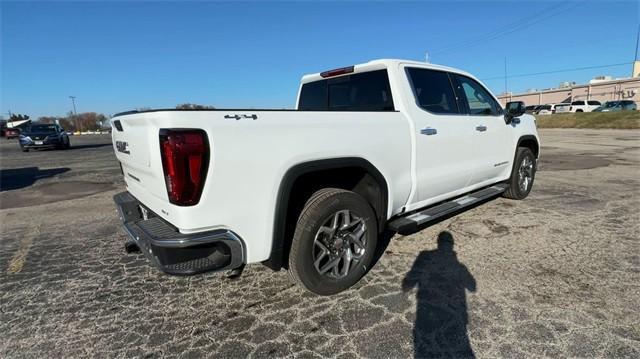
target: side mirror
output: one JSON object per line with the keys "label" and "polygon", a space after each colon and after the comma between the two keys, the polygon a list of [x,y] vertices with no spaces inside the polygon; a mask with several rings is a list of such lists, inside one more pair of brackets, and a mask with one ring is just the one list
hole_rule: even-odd
{"label": "side mirror", "polygon": [[515,117],[518,117],[522,115],[526,112],[526,110],[524,102],[520,101],[512,101],[514,102],[509,102],[506,104],[506,108],[504,118],[506,124],[510,124]]}

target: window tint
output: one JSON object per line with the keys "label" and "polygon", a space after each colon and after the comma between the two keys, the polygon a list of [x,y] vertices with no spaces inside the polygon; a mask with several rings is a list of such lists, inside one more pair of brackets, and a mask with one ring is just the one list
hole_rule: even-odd
{"label": "window tint", "polygon": [[602,104],[598,101],[588,101],[588,105],[595,105],[599,106]]}
{"label": "window tint", "polygon": [[362,73],[328,79],[305,84],[302,86],[298,108],[301,110],[324,111],[394,111],[394,106],[386,69]]}
{"label": "window tint", "polygon": [[455,75],[458,81],[457,89],[459,98],[463,98],[467,100],[469,114],[474,115],[500,115],[500,107],[488,91],[476,81],[461,75]]}
{"label": "window tint", "polygon": [[570,104],[572,105],[583,105],[586,103],[583,101],[575,101]]}
{"label": "window tint", "polygon": [[410,77],[417,103],[422,108],[430,112],[440,114],[447,114],[460,113],[456,101],[453,89],[447,73],[440,71],[416,68],[408,68],[407,71]]}

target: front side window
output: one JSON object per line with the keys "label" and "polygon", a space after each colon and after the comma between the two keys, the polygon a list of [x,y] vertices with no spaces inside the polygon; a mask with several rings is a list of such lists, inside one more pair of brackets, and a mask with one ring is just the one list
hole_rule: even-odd
{"label": "front side window", "polygon": [[309,111],[395,111],[387,71],[384,69],[327,79],[304,84],[301,90],[298,109]]}
{"label": "front side window", "polygon": [[456,114],[460,113],[452,86],[448,74],[445,72],[433,70],[417,68],[408,68],[407,72],[410,78],[417,104],[423,109],[432,113],[441,114]]}
{"label": "front side window", "polygon": [[470,115],[489,115],[493,116],[501,114],[500,106],[491,95],[484,87],[474,80],[465,76],[459,75],[454,75],[458,82],[457,90],[459,98],[465,99],[468,107],[468,111]]}

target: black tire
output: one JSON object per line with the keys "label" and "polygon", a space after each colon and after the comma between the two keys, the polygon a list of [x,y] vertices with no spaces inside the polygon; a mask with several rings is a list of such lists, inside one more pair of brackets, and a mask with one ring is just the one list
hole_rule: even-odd
{"label": "black tire", "polygon": [[22,149],[21,147],[22,152],[29,152],[29,149],[27,148],[22,147]]}
{"label": "black tire", "polygon": [[64,145],[64,149],[69,149],[71,147],[70,140],[67,136],[66,138],[66,141]]}
{"label": "black tire", "polygon": [[[517,200],[521,200],[527,197],[532,188],[537,167],[537,162],[533,153],[529,148],[523,147],[518,147],[513,166],[511,176],[507,182],[508,186],[503,195],[504,197]],[[528,174],[529,180],[527,181],[526,188],[522,189],[522,176]],[[531,163],[531,167],[526,166],[527,163]]]}
{"label": "black tire", "polygon": [[[354,192],[332,188],[327,188],[315,192],[306,203],[298,218],[289,257],[289,272],[294,282],[312,292],[321,295],[332,295],[347,289],[357,283],[367,271],[373,259],[377,244],[378,236],[376,216],[372,208],[366,200]],[[358,247],[340,238],[352,238],[345,234],[338,234],[342,230],[334,231],[336,235],[320,234],[321,227],[328,229],[326,224],[339,216],[346,210],[352,220],[341,220],[340,223],[348,222],[362,224],[365,228],[361,238],[365,240],[362,247]],[[345,275],[339,278],[333,277],[333,270],[323,274],[316,267],[315,262],[320,256],[326,261],[320,261],[318,266],[322,269],[331,262],[336,260],[344,266],[346,260],[339,254],[333,260],[330,256],[347,251],[355,254],[362,248],[361,258],[352,261]],[[323,252],[315,241],[317,236],[324,247],[330,249],[332,253],[322,256],[318,254]],[[332,246],[325,244],[332,242]]]}

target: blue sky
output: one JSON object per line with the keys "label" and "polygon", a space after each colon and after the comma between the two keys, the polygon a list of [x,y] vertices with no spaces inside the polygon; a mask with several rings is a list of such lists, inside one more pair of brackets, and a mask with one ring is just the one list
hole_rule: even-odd
{"label": "blue sky", "polygon": [[[225,107],[294,107],[299,80],[302,75],[380,58],[402,58],[423,60],[427,51],[431,53],[431,62],[464,69],[483,79],[503,75],[505,55],[510,75],[633,61],[640,13],[639,1],[523,2],[476,2],[62,2],[1,2],[1,112],[27,113],[33,118],[45,115],[63,115],[72,108],[68,95],[77,95],[78,112],[93,111],[109,114],[139,107],[172,107],[179,103],[190,102]],[[598,74],[629,77],[632,65],[509,79],[509,90],[518,92],[531,88],[556,87],[560,81],[585,82]],[[485,81],[496,94],[504,91],[504,79]]]}

